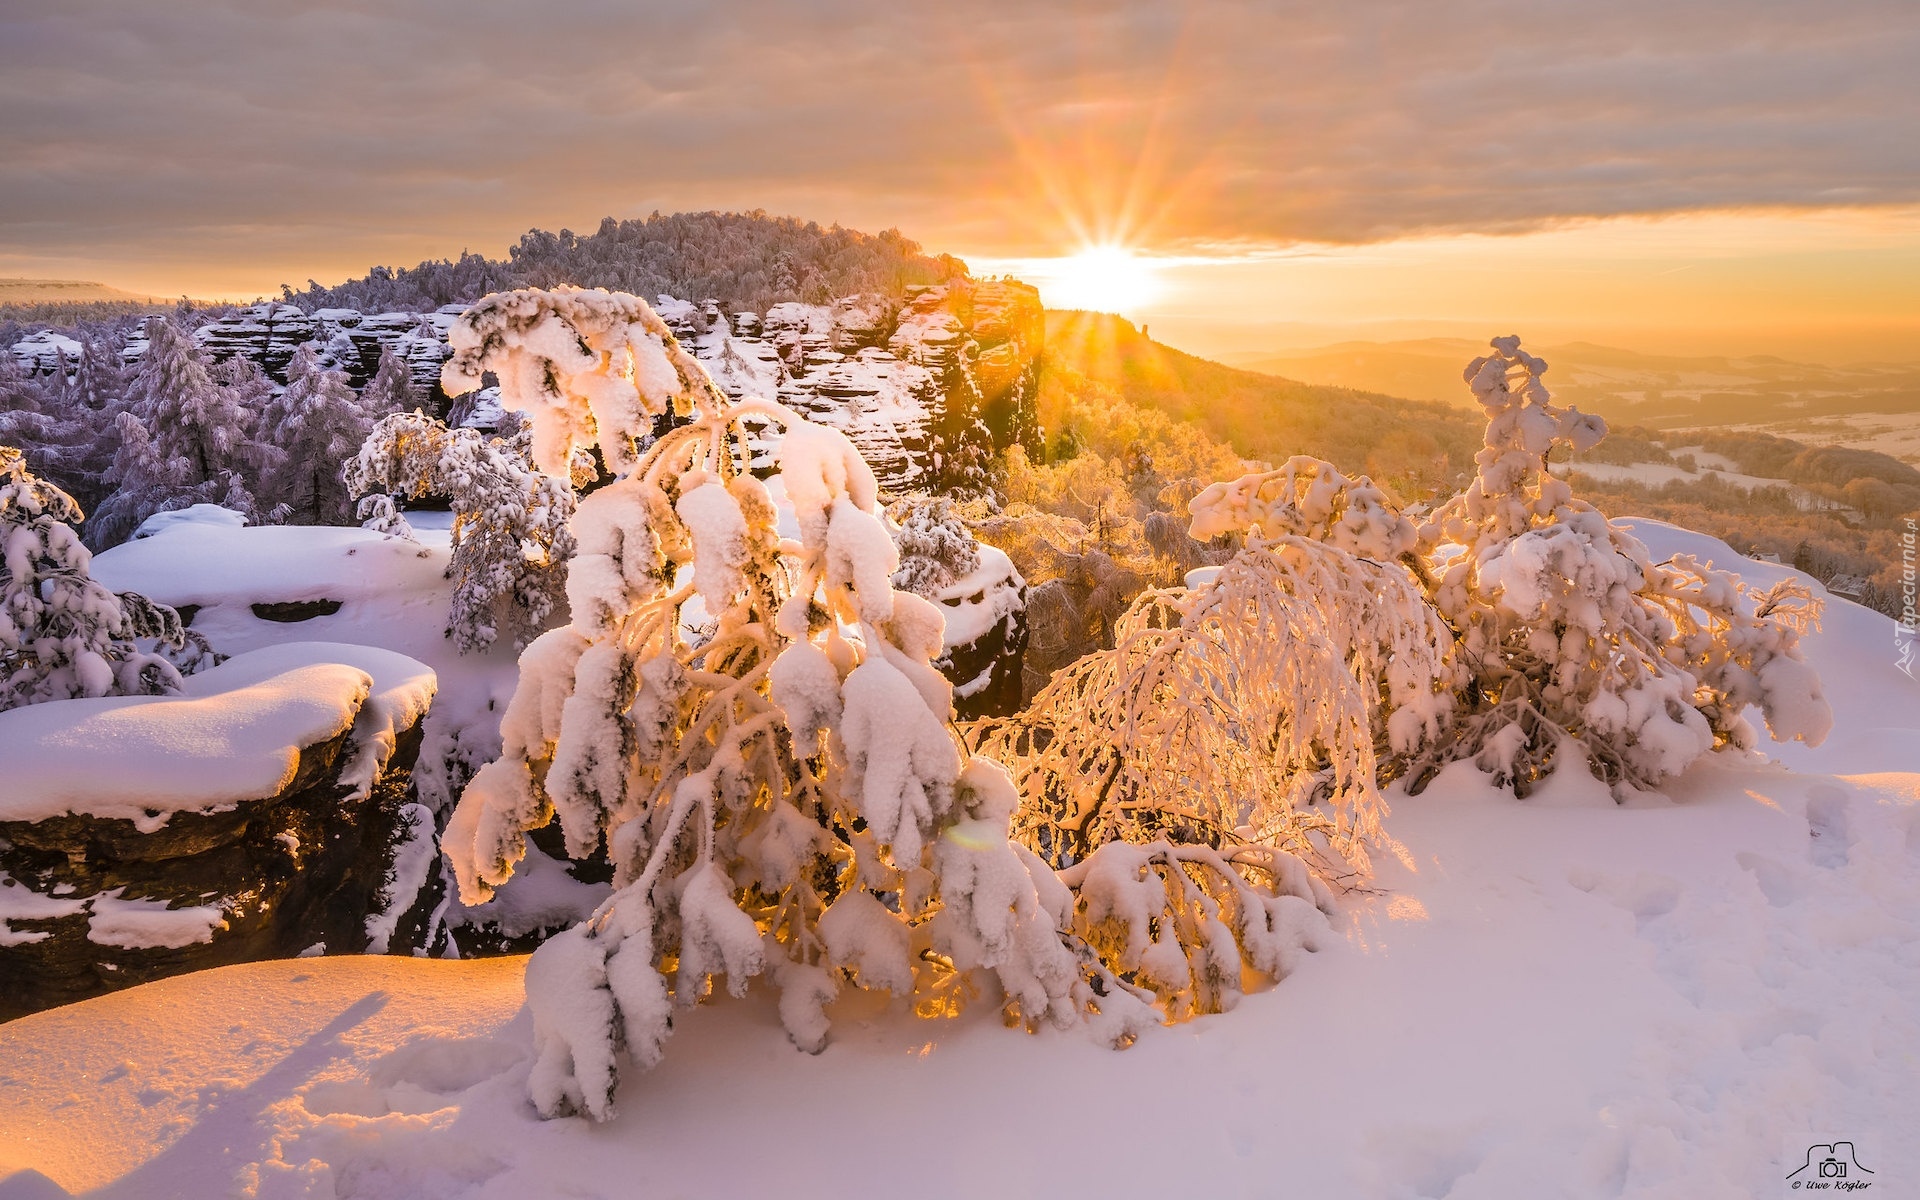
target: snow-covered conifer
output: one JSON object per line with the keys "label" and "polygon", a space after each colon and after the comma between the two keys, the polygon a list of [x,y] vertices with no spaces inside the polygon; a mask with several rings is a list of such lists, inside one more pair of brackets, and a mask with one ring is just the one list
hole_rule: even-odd
{"label": "snow-covered conifer", "polygon": [[360,408],[370,422],[376,422],[390,415],[412,411],[421,406],[421,399],[412,382],[409,365],[390,343],[382,346],[377,369],[360,393]]}
{"label": "snow-covered conifer", "polygon": [[111,418],[94,414],[77,405],[74,386],[61,371],[43,380],[25,372],[11,353],[0,352],[0,443],[17,447],[36,474],[67,491],[94,494],[100,486],[101,453],[110,453]]}
{"label": "snow-covered conifer", "polygon": [[235,406],[254,417],[249,426],[249,440],[240,455],[241,470],[236,473],[250,485],[249,490],[264,490],[266,484],[278,477],[286,460],[286,452],[272,442],[273,432],[268,423],[267,411],[280,390],[253,359],[243,354],[235,354],[211,367],[208,373]]}
{"label": "snow-covered conifer", "polygon": [[110,413],[124,406],[129,381],[127,372],[114,342],[101,334],[93,333],[81,339],[82,350],[72,378],[70,394],[78,406],[92,413]]}
{"label": "snow-covered conifer", "polygon": [[262,499],[284,507],[295,524],[343,524],[352,514],[352,498],[342,476],[343,466],[358,452],[371,427],[344,373],[321,365],[311,344],[300,346],[289,363],[287,388],[267,404],[262,419],[262,435],[282,453],[278,469],[267,479]]}
{"label": "snow-covered conifer", "polygon": [[978,569],[980,558],[979,544],[950,501],[943,498],[915,498],[894,506],[894,535],[900,556],[900,567],[894,578],[895,585],[905,591],[929,597]]}
{"label": "snow-covered conifer", "polygon": [[190,335],[172,318],[153,318],[147,324],[148,347],[128,387],[125,407],[116,422],[120,443],[106,481],[116,489],[99,506],[87,529],[89,543],[100,549],[125,539],[152,513],[206,501],[250,510],[254,507],[246,479],[258,415],[215,381]]}
{"label": "snow-covered conifer", "polygon": [[183,484],[191,486],[215,480],[238,469],[258,415],[242,406],[241,399],[218,386],[193,338],[175,320],[158,318],[147,322],[148,348],[128,388],[126,408],[140,418],[168,461],[182,464]]}
{"label": "snow-covered conifer", "polygon": [[154,639],[177,651],[187,643],[175,611],[133,594],[114,594],[90,578],[91,556],[71,527],[83,517],[78,505],[61,490],[33,476],[17,450],[0,445],[0,710],[51,700],[122,694],[154,694],[178,688],[180,674],[164,655],[142,651],[135,639]]}
{"label": "snow-covered conifer", "polygon": [[1643,788],[1653,786],[1720,744],[1752,745],[1754,732],[1740,714],[1749,706],[1759,706],[1775,739],[1820,742],[1833,721],[1816,676],[1799,654],[1797,639],[1817,616],[1819,606],[1804,586],[1788,580],[1759,595],[1744,590],[1735,576],[1683,556],[1655,564],[1643,544],[1573,495],[1568,484],[1547,472],[1547,455],[1557,442],[1583,452],[1605,436],[1604,422],[1554,405],[1542,380],[1548,364],[1521,349],[1518,337],[1500,337],[1464,374],[1489,420],[1476,476],[1464,492],[1439,508],[1421,530],[1422,550],[1434,573],[1432,599],[1457,633],[1476,687],[1451,756],[1475,755],[1481,765],[1522,793],[1553,767],[1556,754],[1570,738],[1600,779]]}
{"label": "snow-covered conifer", "polygon": [[[1084,934],[1154,925],[1144,892],[1124,885],[1128,866],[1093,856],[1082,874],[1093,916],[1078,917],[1074,889],[1010,834],[1020,793],[998,764],[965,754],[950,733],[951,687],[930,664],[943,645],[940,607],[893,586],[900,556],[877,505],[875,476],[845,436],[761,399],[731,404],[637,298],[567,290],[490,297],[461,319],[445,381],[454,392],[498,371],[504,404],[531,416],[538,459],[552,471],[569,448],[593,444],[622,477],[583,500],[573,522],[580,544],[567,578],[572,621],[527,646],[519,686],[502,722],[504,752],[469,784],[447,828],[446,844],[464,900],[478,903],[513,873],[529,831],[558,818],[570,854],[584,856],[604,845],[618,890],[586,923],[543,944],[527,968],[538,1053],[530,1084],[541,1112],[608,1117],[620,1050],[643,1067],[658,1061],[674,1010],[700,1000],[720,977],[736,995],[757,975],[779,988],[781,1016],[795,1045],[817,1051],[829,1033],[824,1006],[844,984],[914,996],[925,1011],[951,1009],[977,980],[996,983],[1010,1016],[1030,1024],[1087,1022],[1115,1043],[1162,1018],[1151,986],[1131,981],[1138,939],[1107,937],[1109,965]],[[1284,902],[1312,895],[1301,872],[1280,869],[1214,903],[1182,893],[1168,904],[1202,906],[1156,940],[1185,955],[1184,937],[1205,941],[1216,976],[1242,955],[1275,972],[1309,936]],[[768,490],[745,471],[745,419],[781,427],[778,468],[802,536],[781,539]],[[694,420],[646,443],[668,402],[692,410]]]}
{"label": "snow-covered conifer", "polygon": [[367,527],[405,536],[411,533],[392,498],[416,499],[429,494],[449,497],[455,517],[447,576],[455,582],[447,633],[464,653],[486,648],[502,636],[519,649],[542,631],[564,595],[564,569],[575,544],[567,523],[574,510],[574,485],[592,478],[591,454],[576,455],[572,480],[553,478],[531,467],[529,435],[499,440],[467,428],[452,429],[422,412],[394,413],[376,424],[345,471],[345,487],[360,499],[360,515]]}

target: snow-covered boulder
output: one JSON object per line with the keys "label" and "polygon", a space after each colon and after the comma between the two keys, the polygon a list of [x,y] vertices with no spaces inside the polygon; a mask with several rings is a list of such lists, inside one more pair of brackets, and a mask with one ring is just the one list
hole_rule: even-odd
{"label": "snow-covered boulder", "polygon": [[0,1019],[154,978],[214,965],[296,954],[322,943],[337,951],[368,946],[368,918],[406,905],[388,903],[395,845],[420,822],[406,804],[409,773],[436,684],[432,670],[403,655],[367,647],[328,643],[291,643],[246,653],[185,679],[180,694],[55,701],[0,713],[0,960]]}
{"label": "snow-covered boulder", "polygon": [[1025,581],[1004,550],[981,544],[977,568],[927,597],[941,606],[946,622],[942,654],[934,664],[954,686],[954,706],[960,720],[1017,712],[1022,702],[1024,654],[1028,638]]}

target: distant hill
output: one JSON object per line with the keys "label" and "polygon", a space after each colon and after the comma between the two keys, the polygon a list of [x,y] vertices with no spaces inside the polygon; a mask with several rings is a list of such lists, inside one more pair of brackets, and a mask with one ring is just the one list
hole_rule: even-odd
{"label": "distant hill", "polygon": [[[1101,313],[1049,312],[1042,399],[1045,405],[1049,384],[1068,393],[1079,378],[1112,387],[1131,402],[1197,424],[1247,457],[1276,463],[1298,453],[1320,457],[1351,473],[1365,472],[1401,491],[1409,501],[1443,488],[1450,492],[1469,471],[1483,438],[1479,413],[1433,401],[1402,399],[1376,391],[1303,382],[1204,360],[1149,339],[1126,319]],[[1052,425],[1043,406],[1041,421]]]}
{"label": "distant hill", "polygon": [[90,281],[19,278],[0,278],[0,306],[113,302],[152,303],[157,299]]}
{"label": "distant hill", "polygon": [[92,281],[19,278],[0,278],[0,321],[13,325],[70,327],[79,322],[113,320],[171,306],[173,299],[148,297]]}
{"label": "distant hill", "polygon": [[967,273],[966,263],[949,255],[930,256],[896,229],[872,234],[754,211],[656,214],[623,222],[607,216],[593,234],[531,230],[499,260],[468,252],[456,260],[427,261],[410,268],[376,267],[365,277],[329,287],[311,281],[303,292],[286,289],[285,300],[310,312],[324,308],[427,312],[446,304],[471,302],[490,292],[521,287],[582,286],[629,292],[650,301],[663,294],[698,303],[714,300],[729,312],[761,312],[782,301],[823,304],[848,296],[876,294],[899,298],[910,285],[940,283]]}

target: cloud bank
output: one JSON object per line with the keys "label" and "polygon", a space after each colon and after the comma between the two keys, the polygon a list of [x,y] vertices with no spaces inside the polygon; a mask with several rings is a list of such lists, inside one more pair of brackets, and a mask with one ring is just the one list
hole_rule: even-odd
{"label": "cloud bank", "polygon": [[658,3],[411,0],[407,4],[199,0],[150,4],[0,2],[0,260],[270,266],[292,279],[471,248],[495,253],[521,231],[673,209],[758,207],[873,229],[894,225],[934,247],[1000,255],[1060,253],[1078,237],[1121,235],[1163,248],[1217,242],[1363,241],[1432,230],[1513,230],[1579,217],[1726,208],[1895,204],[1920,200],[1920,9],[1909,0],[1699,0],[1134,4]]}

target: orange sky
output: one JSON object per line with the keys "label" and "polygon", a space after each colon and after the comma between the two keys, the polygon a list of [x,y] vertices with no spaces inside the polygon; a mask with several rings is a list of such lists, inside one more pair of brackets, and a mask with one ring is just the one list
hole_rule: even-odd
{"label": "orange sky", "polygon": [[1487,324],[1650,349],[1771,349],[1804,357],[1919,357],[1920,9],[1909,0],[1839,0],[1818,6],[1727,1],[1610,0],[1606,5],[1198,0],[904,5],[851,0],[639,6],[589,0],[562,21],[537,6],[434,0],[387,6],[359,0],[174,0],[163,6],[72,0],[0,8],[0,274],[95,279],[132,291],[244,298],[474,249],[497,257],[529,227],[592,229],[600,219],[683,209],[765,209],[875,231],[891,226],[984,268],[1041,277],[1088,241],[1121,241],[1160,260],[1160,295],[1132,307],[1162,336],[1212,355],[1422,330],[1483,334]]}
{"label": "orange sky", "polygon": [[[1658,353],[1772,354],[1815,361],[1920,360],[1920,207],[1782,212],[1720,212],[1586,221],[1528,234],[1427,236],[1348,246],[1320,244],[1150,257],[1145,297],[1109,306],[1150,325],[1157,337],[1200,354],[1221,355],[1312,346],[1350,339],[1384,340],[1441,335],[1480,337],[1515,329],[1537,340],[1587,340]],[[1070,303],[1094,303],[1075,293],[1071,261],[1049,258],[970,259],[977,270],[1017,274]]]}

